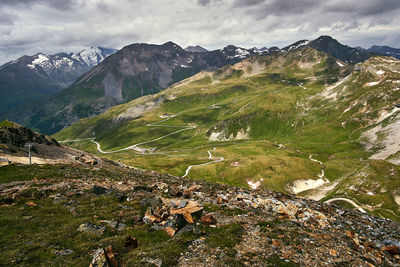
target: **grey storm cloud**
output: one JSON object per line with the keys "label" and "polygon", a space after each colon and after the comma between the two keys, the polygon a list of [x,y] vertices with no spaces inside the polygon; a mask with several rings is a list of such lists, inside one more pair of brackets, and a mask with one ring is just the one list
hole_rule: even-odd
{"label": "grey storm cloud", "polygon": [[70,10],[73,6],[75,2],[74,0],[1,0],[0,3],[0,7],[3,6],[19,6],[23,5],[28,6],[35,4],[47,5],[53,8],[63,10]]}
{"label": "grey storm cloud", "polygon": [[210,4],[211,0],[198,0],[198,3],[203,6]]}
{"label": "grey storm cloud", "polygon": [[322,16],[326,13],[334,13],[353,14],[359,16],[381,15],[388,12],[393,12],[400,9],[400,0],[378,0],[380,1],[372,0],[357,1],[349,0],[328,0],[324,1],[318,0],[301,0],[303,1],[295,0],[249,0],[245,1],[241,0],[234,0],[233,7],[237,8],[250,7],[255,7],[252,11],[254,15],[266,15],[264,16],[273,15],[278,16],[288,14],[298,14],[311,13],[316,10],[318,10]]}
{"label": "grey storm cloud", "polygon": [[221,3],[222,0],[197,0],[197,3],[201,6],[205,6],[216,3]]}
{"label": "grey storm cloud", "polygon": [[347,0],[343,1],[334,1],[336,2],[331,1],[326,5],[325,10],[329,12],[350,13],[356,14],[362,16],[381,15],[390,12],[394,12],[400,9],[400,1],[396,0],[391,0],[369,1],[360,1],[356,2]]}
{"label": "grey storm cloud", "polygon": [[231,44],[247,47],[278,46],[282,47],[301,39],[312,39],[322,35],[329,35],[348,45],[368,47],[373,44],[387,45],[400,47],[400,16],[397,15],[400,8],[400,0],[364,0],[360,1],[346,0],[162,0],[0,0],[0,64],[26,54],[30,55],[38,53],[75,52],[91,46],[101,46],[119,48],[135,42],[162,43],[172,40],[182,46],[193,45],[200,45],[210,49],[216,49]]}
{"label": "grey storm cloud", "polygon": [[275,0],[273,1],[262,1],[255,5],[255,9],[251,11],[256,15],[256,17],[259,19],[267,17],[271,15],[280,16],[290,14],[302,14],[307,13],[311,10],[317,8],[321,5],[321,1],[311,0],[305,0],[301,1],[295,0]]}

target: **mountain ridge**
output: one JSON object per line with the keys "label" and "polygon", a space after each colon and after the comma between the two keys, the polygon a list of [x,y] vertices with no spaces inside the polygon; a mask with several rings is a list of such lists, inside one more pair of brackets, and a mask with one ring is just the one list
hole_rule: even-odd
{"label": "mountain ridge", "polygon": [[25,103],[34,101],[53,94],[72,84],[75,80],[100,62],[111,53],[115,52],[115,49],[101,48],[92,48],[83,50],[78,53],[59,53],[52,55],[46,55],[42,53],[38,53],[32,56],[24,56],[3,65],[0,69],[0,93],[4,96],[0,101],[0,112],[4,112],[11,108]]}
{"label": "mountain ridge", "polygon": [[[275,47],[267,49],[246,49],[231,45],[226,46],[222,49],[199,53],[187,51],[171,41],[161,45],[157,45],[142,43],[128,45],[113,55],[77,80],[74,84],[55,95],[44,100],[44,105],[38,106],[34,104],[28,106],[21,110],[13,110],[4,116],[48,134],[54,133],[72,124],[81,118],[93,116],[101,113],[113,106],[144,95],[155,93],[166,88],[171,85],[204,70],[213,69],[227,65],[231,65],[254,55],[265,55],[286,52],[293,49],[300,49],[306,47],[312,47],[320,51],[328,53],[343,61],[353,64],[363,61],[377,53],[362,52],[341,44],[330,36],[322,36],[312,41],[303,40],[282,49]],[[53,118],[52,114],[56,114],[57,118]]]}
{"label": "mountain ridge", "polygon": [[383,55],[395,57],[395,58],[400,59],[400,50],[399,48],[395,48],[388,46],[386,46],[374,45],[367,49],[361,47],[357,47],[358,50],[370,52],[374,52],[379,53]]}
{"label": "mountain ridge", "polygon": [[[235,63],[254,54],[256,52],[233,46],[228,46],[223,49],[200,53],[188,52],[171,41],[161,45],[139,43],[126,46],[114,54],[108,57],[98,65],[75,81],[71,86],[44,100],[44,105],[39,106],[32,104],[26,108],[8,113],[7,118],[15,120],[45,133],[53,133],[62,129],[81,118],[96,115],[117,104],[151,93],[155,93],[167,87],[173,83],[188,77],[204,69],[211,69]],[[53,119],[54,114],[59,117]]]}
{"label": "mountain ridge", "polygon": [[355,64],[364,61],[373,56],[379,55],[382,53],[377,53],[374,51],[360,51],[356,48],[353,48],[342,44],[335,39],[330,36],[323,35],[312,41],[306,40],[301,40],[297,42],[282,49],[282,50],[286,51],[290,51],[292,49],[297,49],[302,48],[306,46],[309,46],[316,49],[327,53],[343,61]]}
{"label": "mountain ridge", "polygon": [[208,52],[208,50],[198,45],[194,46],[189,46],[184,49],[191,52]]}

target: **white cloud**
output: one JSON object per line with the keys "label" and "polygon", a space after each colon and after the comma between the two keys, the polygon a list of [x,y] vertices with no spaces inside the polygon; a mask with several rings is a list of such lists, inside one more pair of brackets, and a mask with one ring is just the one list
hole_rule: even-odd
{"label": "white cloud", "polygon": [[365,0],[355,5],[353,1],[345,0],[248,0],[117,0],[3,0],[0,4],[0,64],[26,54],[65,52],[77,51],[86,47],[98,45],[117,48],[136,42],[163,43],[170,40],[182,46],[198,44],[210,49],[219,48],[229,44],[241,45],[246,47],[259,46],[284,46],[300,39],[313,39],[323,34],[331,36],[346,44],[368,46],[375,44],[390,45],[398,48],[399,41],[400,19],[397,15],[400,7],[400,0]]}

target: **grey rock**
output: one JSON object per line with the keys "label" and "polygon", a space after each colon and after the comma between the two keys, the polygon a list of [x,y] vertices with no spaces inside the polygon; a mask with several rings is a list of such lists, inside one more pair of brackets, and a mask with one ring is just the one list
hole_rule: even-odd
{"label": "grey rock", "polygon": [[183,216],[182,214],[174,214],[173,216],[168,219],[165,225],[165,227],[168,227],[180,229],[186,225],[186,221]]}
{"label": "grey rock", "polygon": [[93,193],[97,195],[100,195],[107,194],[109,190],[103,187],[102,187],[95,185],[92,190]]}
{"label": "grey rock", "polygon": [[160,259],[152,259],[148,257],[146,257],[142,259],[141,262],[144,263],[149,263],[154,265],[158,267],[160,267],[162,264],[162,260]]}
{"label": "grey rock", "polygon": [[109,266],[104,249],[100,248],[95,251],[91,264],[90,263],[89,267],[104,267]]}
{"label": "grey rock", "polygon": [[127,226],[126,224],[120,223],[119,222],[117,230],[119,231],[123,231]]}
{"label": "grey rock", "polygon": [[140,201],[140,205],[143,207],[150,206],[154,208],[157,207],[161,207],[163,203],[160,198],[145,198],[141,200]]}
{"label": "grey rock", "polygon": [[96,235],[102,235],[105,230],[105,227],[103,226],[99,226],[92,223],[84,223],[86,224],[82,224],[78,227],[77,231],[81,232],[88,233]]}
{"label": "grey rock", "polygon": [[191,232],[195,234],[201,234],[201,232],[198,228],[193,225],[186,225],[175,234],[174,238],[178,237],[185,233],[189,233]]}
{"label": "grey rock", "polygon": [[59,250],[54,252],[54,254],[58,256],[62,256],[69,255],[73,253],[73,250],[69,249],[64,249],[66,250]]}
{"label": "grey rock", "polygon": [[165,226],[158,224],[153,224],[149,229],[149,231],[157,231],[161,230],[165,228]]}
{"label": "grey rock", "polygon": [[183,201],[182,199],[178,205],[176,203],[172,202],[171,205],[173,208],[183,208],[188,204],[188,200],[184,199]]}

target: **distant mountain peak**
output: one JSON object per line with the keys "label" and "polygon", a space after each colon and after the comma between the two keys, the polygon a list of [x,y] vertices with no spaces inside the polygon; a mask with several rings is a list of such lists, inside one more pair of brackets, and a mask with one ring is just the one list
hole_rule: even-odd
{"label": "distant mountain peak", "polygon": [[208,52],[208,50],[198,45],[194,46],[189,46],[185,48],[186,51],[193,52],[203,53],[204,52]]}
{"label": "distant mountain peak", "polygon": [[359,47],[361,48],[357,48],[358,50],[366,52],[379,53],[383,55],[394,57],[398,59],[400,59],[400,50],[399,48],[395,48],[388,46],[372,45],[370,48],[366,49]]}
{"label": "distant mountain peak", "polygon": [[164,47],[178,48],[182,49],[179,45],[171,41],[169,41],[161,45]]}
{"label": "distant mountain peak", "polygon": [[321,35],[321,36],[314,40],[315,41],[337,41],[337,40],[330,36],[326,35]]}
{"label": "distant mountain peak", "polygon": [[78,53],[72,55],[72,58],[79,60],[82,60],[86,64],[91,67],[92,67],[98,64],[111,54],[115,53],[117,50],[115,49],[99,47],[90,47],[89,49],[85,49]]}
{"label": "distant mountain peak", "polygon": [[287,51],[288,51],[300,48],[305,46],[309,44],[311,42],[307,40],[301,40],[299,41],[298,41],[282,49],[282,50]]}
{"label": "distant mountain peak", "polygon": [[327,53],[345,62],[353,63],[357,63],[362,62],[366,60],[372,56],[376,55],[376,54],[350,47],[342,44],[338,41],[330,36],[323,35],[312,41],[305,40],[301,40],[294,43],[282,49],[284,51],[288,51],[296,49],[300,49],[308,46],[320,51]]}
{"label": "distant mountain peak", "polygon": [[81,51],[78,53],[59,53],[51,55],[40,52],[32,56],[23,56],[0,67],[0,91],[5,97],[0,102],[0,112],[27,102],[35,100],[41,97],[51,95],[72,84],[78,78],[102,61],[109,55],[115,52],[115,49],[92,47]]}

